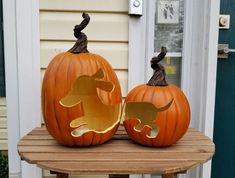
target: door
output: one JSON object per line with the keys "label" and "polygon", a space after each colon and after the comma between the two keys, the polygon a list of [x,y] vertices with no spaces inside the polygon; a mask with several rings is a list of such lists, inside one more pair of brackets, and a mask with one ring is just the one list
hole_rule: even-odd
{"label": "door", "polygon": [[[223,60],[218,58],[217,69],[217,73],[216,96],[215,111],[214,130],[214,142],[216,146],[216,151],[212,163],[212,178],[235,178],[235,132],[234,134],[235,128],[235,53],[229,53],[228,59]],[[219,36],[219,43],[225,44],[223,43],[229,44],[229,48],[235,48],[235,1],[227,0],[221,0],[220,14],[230,14],[230,28],[226,30],[227,29],[220,29]]]}

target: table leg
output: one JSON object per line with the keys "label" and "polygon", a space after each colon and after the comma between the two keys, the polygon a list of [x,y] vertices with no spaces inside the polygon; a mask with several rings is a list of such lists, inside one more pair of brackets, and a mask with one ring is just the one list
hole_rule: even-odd
{"label": "table leg", "polygon": [[57,173],[57,174],[56,178],[68,178],[69,177],[68,174],[62,173]]}
{"label": "table leg", "polygon": [[162,178],[174,178],[174,173],[170,173],[172,174],[164,174],[163,173]]}

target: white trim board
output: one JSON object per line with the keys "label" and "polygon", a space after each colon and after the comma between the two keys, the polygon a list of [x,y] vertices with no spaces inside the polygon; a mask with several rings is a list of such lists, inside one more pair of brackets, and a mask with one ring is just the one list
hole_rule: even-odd
{"label": "white trim board", "polygon": [[8,130],[9,173],[9,177],[37,178],[41,177],[41,170],[33,166],[21,161],[17,152],[17,148],[16,146],[19,139],[36,126],[41,126],[40,91],[40,60],[39,51],[40,47],[39,42],[39,1],[23,0],[25,1],[11,0],[3,0],[4,39],[5,66],[6,80],[6,100],[7,108]]}

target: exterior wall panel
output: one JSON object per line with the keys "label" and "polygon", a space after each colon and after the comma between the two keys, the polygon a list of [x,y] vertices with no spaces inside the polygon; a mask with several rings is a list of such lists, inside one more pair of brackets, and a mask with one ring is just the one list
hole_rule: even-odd
{"label": "exterior wall panel", "polygon": [[78,11],[103,12],[127,13],[128,9],[128,1],[124,0],[98,0],[100,1],[94,0],[78,0],[69,2],[69,4],[67,0],[53,0],[55,1],[47,0],[41,0],[40,3],[40,8],[41,10],[56,11]]}

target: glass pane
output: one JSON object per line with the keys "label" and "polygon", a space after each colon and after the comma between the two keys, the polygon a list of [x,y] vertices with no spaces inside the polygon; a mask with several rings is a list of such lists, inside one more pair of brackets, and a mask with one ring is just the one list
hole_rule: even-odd
{"label": "glass pane", "polygon": [[165,66],[167,75],[167,80],[169,84],[174,84],[180,86],[180,80],[181,62],[182,56],[181,51],[182,53],[183,36],[184,4],[184,0],[156,0],[155,26],[154,45],[154,50],[157,54],[160,50],[161,46],[165,46],[168,51],[168,58],[161,62]]}
{"label": "glass pane", "polygon": [[161,63],[165,68],[166,76],[166,80],[168,84],[173,84],[179,86],[180,86],[181,72],[181,57],[172,57],[168,56],[163,60],[162,59]]}

